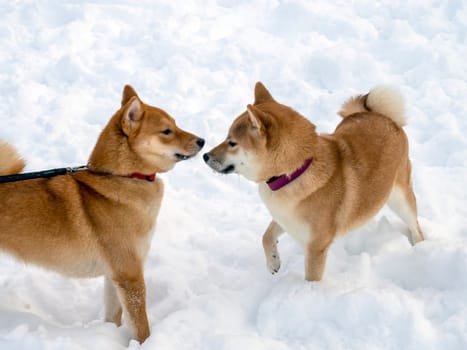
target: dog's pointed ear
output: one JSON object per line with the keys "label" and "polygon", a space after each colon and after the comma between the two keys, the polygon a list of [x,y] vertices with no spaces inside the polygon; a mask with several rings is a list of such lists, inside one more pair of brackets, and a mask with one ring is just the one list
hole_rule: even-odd
{"label": "dog's pointed ear", "polygon": [[142,109],[141,102],[137,96],[133,96],[126,104],[123,108],[124,108],[121,121],[122,130],[128,137],[131,133],[131,132],[137,129],[140,123],[142,114]]}
{"label": "dog's pointed ear", "polygon": [[262,135],[265,131],[265,127],[263,123],[260,118],[260,116],[262,113],[259,109],[254,106],[250,104],[247,106],[247,110],[251,124],[253,130],[254,129],[258,134]]}
{"label": "dog's pointed ear", "polygon": [[127,84],[128,85],[125,85],[123,90],[122,97],[121,106],[124,106],[131,98],[135,96],[139,98],[135,90],[131,85]]}
{"label": "dog's pointed ear", "polygon": [[261,103],[267,102],[274,101],[274,100],[271,94],[261,82],[257,82],[255,86],[255,98],[254,105],[257,105]]}

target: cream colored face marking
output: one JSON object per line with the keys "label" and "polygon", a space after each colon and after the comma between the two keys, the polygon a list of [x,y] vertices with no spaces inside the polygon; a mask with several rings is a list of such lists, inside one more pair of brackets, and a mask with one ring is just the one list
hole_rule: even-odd
{"label": "cream colored face marking", "polygon": [[137,144],[136,147],[140,154],[150,157],[153,156],[161,156],[170,158],[171,156],[173,159],[173,155],[177,152],[173,148],[169,147],[160,141],[158,136],[152,136],[145,139],[144,141]]}
{"label": "cream colored face marking", "polygon": [[248,180],[256,182],[258,174],[258,162],[255,156],[251,153],[246,152],[245,150],[240,149],[234,153],[227,153],[225,159],[224,164],[232,164],[235,168],[234,172],[247,178]]}

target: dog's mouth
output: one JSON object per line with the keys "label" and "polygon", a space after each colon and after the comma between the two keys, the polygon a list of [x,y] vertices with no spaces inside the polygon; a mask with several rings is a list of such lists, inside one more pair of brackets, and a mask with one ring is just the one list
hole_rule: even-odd
{"label": "dog's mouth", "polygon": [[230,165],[225,168],[219,171],[220,173],[225,174],[229,174],[233,172],[234,172],[235,168],[235,166],[234,165]]}
{"label": "dog's mouth", "polygon": [[186,160],[194,156],[195,155],[186,155],[178,153],[177,154],[176,152],[175,157],[177,161],[181,161]]}
{"label": "dog's mouth", "polygon": [[190,154],[175,153],[174,156],[177,162],[179,161],[183,161],[191,158],[197,155],[199,152],[203,147],[205,142],[204,139],[198,138],[196,141],[196,143],[197,149],[193,150],[192,148],[192,153]]}

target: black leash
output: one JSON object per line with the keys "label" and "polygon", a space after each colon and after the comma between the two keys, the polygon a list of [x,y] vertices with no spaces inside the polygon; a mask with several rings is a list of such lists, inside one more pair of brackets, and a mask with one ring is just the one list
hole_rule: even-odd
{"label": "black leash", "polygon": [[76,167],[58,168],[43,171],[24,173],[9,175],[4,176],[0,176],[0,183],[3,183],[19,181],[32,179],[43,178],[48,178],[56,176],[70,174],[79,171],[86,170],[88,166],[80,166]]}

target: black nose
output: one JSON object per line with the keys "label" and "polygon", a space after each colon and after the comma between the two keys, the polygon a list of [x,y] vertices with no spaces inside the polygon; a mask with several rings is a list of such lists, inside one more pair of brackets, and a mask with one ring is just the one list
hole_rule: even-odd
{"label": "black nose", "polygon": [[201,148],[204,146],[205,142],[205,140],[201,138],[198,138],[196,142],[197,145]]}
{"label": "black nose", "polygon": [[204,161],[207,162],[208,162],[209,158],[210,158],[208,154],[209,153],[205,153],[203,156]]}

